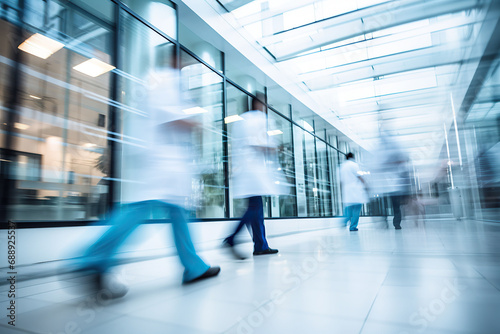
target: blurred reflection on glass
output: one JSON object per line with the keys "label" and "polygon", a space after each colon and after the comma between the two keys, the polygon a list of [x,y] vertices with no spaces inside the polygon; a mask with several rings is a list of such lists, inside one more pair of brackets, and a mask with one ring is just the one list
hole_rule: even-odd
{"label": "blurred reflection on glass", "polygon": [[[26,1],[25,18],[29,24],[22,32],[22,43],[15,46],[22,50],[21,63],[17,68],[20,81],[18,101],[18,112],[15,117],[12,141],[10,149],[12,161],[10,175],[13,180],[13,188],[10,194],[9,218],[24,221],[93,220],[102,214],[109,185],[102,179],[108,176],[109,160],[100,158],[107,153],[109,112],[110,106],[108,102],[111,94],[110,77],[113,69],[111,43],[113,34],[110,28],[92,15],[72,6],[56,1]],[[114,9],[115,5],[110,2],[104,6],[109,9]],[[1,21],[3,27],[9,29],[11,24]],[[107,19],[113,21],[112,15]]]}
{"label": "blurred reflection on glass", "polygon": [[181,73],[182,85],[188,91],[189,95],[200,109],[192,111],[199,112],[198,117],[202,125],[203,131],[198,131],[193,134],[193,143],[196,151],[195,162],[200,176],[193,193],[194,212],[197,218],[221,218],[225,216],[225,193],[223,147],[223,86],[221,77],[191,56],[187,52],[181,51]]}

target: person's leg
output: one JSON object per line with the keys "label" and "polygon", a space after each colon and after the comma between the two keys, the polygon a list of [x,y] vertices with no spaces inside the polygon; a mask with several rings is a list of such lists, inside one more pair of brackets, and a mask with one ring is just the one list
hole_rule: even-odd
{"label": "person's leg", "polygon": [[350,205],[346,206],[345,205],[344,212],[344,216],[345,218],[344,223],[345,227],[350,220],[351,222],[352,214],[352,206]]}
{"label": "person's leg", "polygon": [[357,230],[358,223],[359,219],[360,213],[362,206],[361,204],[351,205],[351,219],[350,230]]}
{"label": "person's leg", "polygon": [[393,226],[397,229],[401,229],[401,218],[402,220],[401,211],[401,196],[397,195],[394,195],[390,197],[392,202],[394,214],[393,222]]}
{"label": "person's leg", "polygon": [[92,245],[88,248],[84,256],[85,266],[90,267],[102,273],[106,272],[110,267],[114,265],[113,256],[116,250],[135,229],[141,223],[146,219],[149,212],[150,202],[140,202],[127,205],[120,209],[115,209],[107,223],[112,226]]}
{"label": "person's leg", "polygon": [[245,225],[249,225],[251,220],[251,216],[254,214],[249,205],[248,205],[247,209],[245,213],[241,219],[234,232],[223,241],[231,246],[234,246],[234,240],[236,236]]}
{"label": "person's leg", "polygon": [[252,208],[253,215],[252,216],[251,223],[253,235],[254,247],[254,252],[260,252],[269,249],[269,247],[266,239],[264,221],[263,205],[261,196],[257,196],[249,198],[249,209]]}
{"label": "person's leg", "polygon": [[178,206],[159,202],[169,210],[170,214],[174,238],[175,243],[180,260],[185,269],[183,276],[183,281],[186,282],[191,281],[203,275],[210,267],[197,255],[191,239],[190,233],[187,225],[186,210]]}

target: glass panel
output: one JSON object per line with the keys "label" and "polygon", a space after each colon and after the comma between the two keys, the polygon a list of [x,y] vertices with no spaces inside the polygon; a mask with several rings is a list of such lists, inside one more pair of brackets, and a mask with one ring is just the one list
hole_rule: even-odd
{"label": "glass panel", "polygon": [[258,92],[265,92],[265,87],[264,83],[269,79],[262,73],[260,69],[240,54],[235,54],[230,57],[226,57],[225,68],[226,77],[246,91],[254,95]]}
{"label": "glass panel", "polygon": [[121,0],[125,4],[133,11],[160,30],[172,38],[177,39],[177,23],[175,6],[171,1],[167,0],[151,1],[153,0]]}
{"label": "glass panel", "polygon": [[291,217],[296,216],[297,212],[296,202],[295,173],[293,146],[292,130],[291,123],[287,120],[272,111],[268,111],[269,126],[268,132],[278,144],[278,164],[277,168],[285,174],[285,180],[279,182],[285,181],[289,187],[287,195],[275,196],[271,197],[271,211],[272,217]]}
{"label": "glass panel", "polygon": [[268,88],[267,95],[268,93],[268,104],[279,112],[287,117],[291,118],[291,109],[292,99],[291,95],[287,92],[280,86],[276,85]]}
{"label": "glass panel", "polygon": [[225,210],[225,194],[223,156],[223,135],[222,131],[223,121],[223,85],[221,77],[182,50],[181,55],[181,74],[184,85],[197,105],[205,111],[200,115],[203,130],[198,133],[195,140],[198,156],[196,164],[199,168],[201,178],[199,187],[195,193],[197,206],[196,213],[196,218],[223,218]]}
{"label": "glass panel", "polygon": [[342,204],[340,184],[340,176],[339,174],[340,170],[339,157],[338,152],[334,149],[328,146],[328,155],[330,162],[330,171],[329,175],[330,181],[332,188],[331,194],[332,198],[332,216],[339,216],[343,215],[342,208]]}
{"label": "glass panel", "polygon": [[[11,78],[14,74],[14,68],[7,65],[7,61],[2,61],[0,64],[0,118],[2,131],[0,134],[0,147],[4,148],[5,142],[5,135],[7,118],[8,98],[11,94],[9,92],[12,88],[12,82]],[[5,58],[5,60],[12,60],[14,50],[8,38],[2,38],[0,41],[0,57]],[[0,19],[0,31],[7,35],[14,35],[15,27],[6,21]],[[1,163],[7,162],[2,159]]]}
{"label": "glass panel", "polygon": [[215,47],[210,43],[210,36],[204,36],[202,31],[195,33],[188,28],[181,22],[179,26],[179,42],[190,51],[200,58],[209,65],[215,69],[222,73],[223,66],[222,61],[222,52]]}
{"label": "glass panel", "polygon": [[19,74],[21,82],[19,89],[19,113],[14,125],[16,134],[13,138],[13,167],[10,174],[15,188],[12,194],[12,202],[9,208],[11,218],[23,221],[44,220],[92,220],[104,213],[107,193],[107,179],[109,168],[107,131],[111,72],[114,68],[111,63],[112,56],[109,47],[113,33],[74,6],[67,7],[53,1],[27,1],[27,15],[32,28],[40,30],[23,31],[23,43],[18,46],[23,52]]}
{"label": "glass panel", "polygon": [[227,88],[227,115],[224,121],[227,123],[228,139],[228,150],[229,154],[228,158],[229,164],[229,193],[231,202],[230,209],[230,217],[242,217],[247,208],[247,201],[243,199],[233,198],[232,175],[232,167],[233,169],[232,160],[233,150],[232,133],[235,122],[241,122],[242,118],[237,116],[249,110],[250,96],[228,83]]}
{"label": "glass panel", "polygon": [[87,12],[92,14],[101,19],[109,23],[114,23],[114,12],[115,6],[112,1],[106,0],[107,1],[99,0],[69,0],[73,3]]}
{"label": "glass panel", "polygon": [[318,180],[317,185],[318,183],[317,189],[320,205],[320,216],[332,216],[332,190],[330,180],[330,168],[328,158],[327,149],[327,145],[323,142],[317,139],[316,140],[317,169]]}
{"label": "glass panel", "polygon": [[9,0],[5,1],[0,1],[1,6],[0,7],[0,19],[4,19],[11,22],[14,22],[18,20],[18,0]]}
{"label": "glass panel", "polygon": [[[121,144],[121,155],[117,165],[121,179],[121,195],[115,200],[126,202],[135,200],[134,195],[137,190],[133,180],[137,180],[137,164],[135,164],[134,155],[144,136],[141,124],[148,124],[146,115],[143,111],[144,106],[147,105],[148,90],[153,89],[157,78],[161,81],[162,77],[155,77],[163,70],[173,67],[175,56],[175,45],[125,12],[121,12],[123,20],[123,30],[121,44],[123,48],[121,53],[123,68],[119,79],[120,95],[123,106],[120,111],[122,136],[123,140]],[[165,218],[164,212],[154,212],[152,218],[158,219]]]}
{"label": "glass panel", "polygon": [[302,143],[303,155],[304,183],[305,187],[304,187],[306,203],[306,216],[311,217],[320,216],[322,211],[321,200],[319,196],[318,175],[318,167],[316,158],[315,137],[299,128],[298,132],[303,134],[300,139]]}

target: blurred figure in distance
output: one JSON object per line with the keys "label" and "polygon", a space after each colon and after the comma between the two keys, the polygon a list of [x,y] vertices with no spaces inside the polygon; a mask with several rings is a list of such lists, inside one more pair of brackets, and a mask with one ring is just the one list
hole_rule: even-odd
{"label": "blurred figure in distance", "polygon": [[358,231],[358,223],[362,204],[368,201],[366,189],[367,185],[365,181],[361,175],[361,171],[358,164],[354,161],[354,154],[349,152],[346,156],[346,161],[341,166],[340,175],[342,190],[342,199],[344,203],[344,208],[345,224],[350,221],[350,231]]}

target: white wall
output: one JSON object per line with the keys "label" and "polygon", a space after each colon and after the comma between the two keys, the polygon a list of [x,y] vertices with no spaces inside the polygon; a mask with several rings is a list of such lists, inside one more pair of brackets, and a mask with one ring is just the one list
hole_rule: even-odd
{"label": "white wall", "polygon": [[[16,266],[25,265],[71,258],[80,256],[88,245],[95,240],[109,227],[106,226],[85,226],[81,227],[73,227],[20,229],[16,230]],[[171,230],[169,224],[142,224],[119,251],[122,257],[135,257],[161,255],[172,253],[174,249],[173,239],[171,235]],[[313,218],[309,219],[279,219],[266,221],[266,233],[269,238],[280,235],[341,226],[342,218]],[[213,249],[220,246],[222,241],[235,227],[236,222],[221,221],[217,222],[203,222],[188,224],[197,250]],[[7,257],[3,255],[0,259],[0,267],[7,267]],[[7,230],[0,230],[0,239],[7,241]],[[241,233],[242,240],[251,241],[248,233]],[[2,241],[3,246],[7,243]]]}

